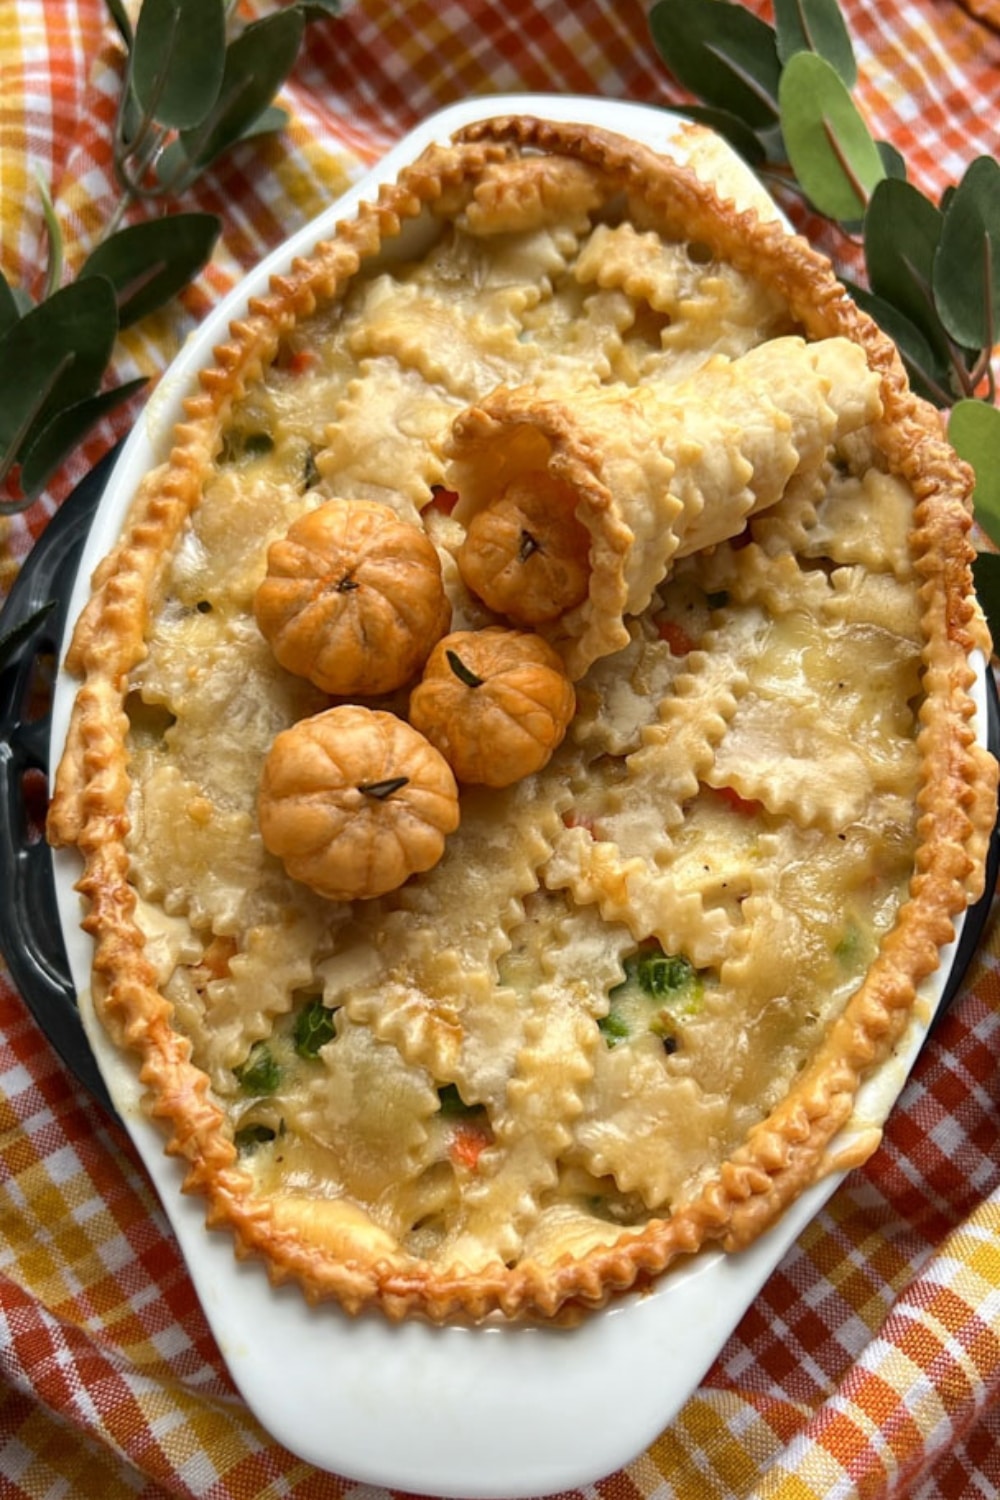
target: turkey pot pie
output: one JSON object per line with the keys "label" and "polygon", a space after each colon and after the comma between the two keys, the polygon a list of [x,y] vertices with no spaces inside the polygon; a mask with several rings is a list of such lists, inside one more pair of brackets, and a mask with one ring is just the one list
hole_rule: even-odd
{"label": "turkey pot pie", "polygon": [[[910,393],[895,351],[801,238],[719,197],[687,168],[600,130],[512,117],[483,123],[420,158],[252,304],[199,380],[166,462],[146,478],[76,629],[67,664],[81,680],[50,812],[50,839],[80,849],[97,1010],[113,1038],[139,1055],[149,1108],[240,1256],[261,1255],[273,1279],[297,1278],[309,1298],[432,1318],[570,1314],[658,1276],[681,1253],[746,1246],[823,1170],[863,1075],[890,1055],[957,916],[980,891],[996,796],[996,766],[973,735],[970,652],[990,645],[970,587],[969,474],[942,441],[937,416]],[[406,719],[421,667],[402,686],[334,698],[309,678],[309,653],[282,667],[254,615],[270,552],[302,518],[332,502],[387,507],[436,551],[446,600],[436,633],[517,630],[539,639],[570,685],[572,718],[541,767],[501,787],[460,783],[440,828],[441,857],[379,894],[338,901],[293,877],[261,838],[261,775],[279,735],[316,741],[368,820],[337,825],[365,861],[383,811],[402,826],[403,768],[317,726]],[[358,578],[311,566],[323,587],[350,593]]]}

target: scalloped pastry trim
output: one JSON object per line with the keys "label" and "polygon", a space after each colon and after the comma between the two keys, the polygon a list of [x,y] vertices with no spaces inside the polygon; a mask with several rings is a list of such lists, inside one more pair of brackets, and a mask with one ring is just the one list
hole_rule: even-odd
{"label": "scalloped pastry trim", "polygon": [[[391,1318],[418,1311],[435,1320],[503,1314],[561,1317],[658,1276],[674,1258],[716,1241],[731,1249],[751,1241],[822,1168],[863,1076],[886,1055],[907,1023],[918,983],[934,969],[957,914],[981,887],[985,849],[995,812],[996,766],[972,735],[970,650],[989,641],[970,591],[969,476],[942,442],[936,417],[909,393],[895,350],[846,297],[823,259],[773,225],[718,201],[690,172],[603,131],[512,117],[471,127],[453,148],[434,148],[308,259],[300,262],[237,322],[188,406],[168,462],[144,483],[120,543],[94,577],[95,593],[76,630],[69,665],[82,676],[49,821],[53,842],[77,844],[86,864],[78,886],[88,906],[84,927],[95,937],[94,992],[101,1015],[119,1041],[138,1053],[150,1113],[168,1129],[168,1150],[188,1161],[185,1189],[206,1195],[209,1224],[229,1226],[239,1255],[260,1255],[275,1282],[295,1277],[310,1298],[334,1296],[351,1312],[376,1302]],[[544,1007],[525,1030],[503,1138],[533,1159],[502,1197],[510,1218],[503,1224],[483,1205],[497,1254],[444,1268],[405,1254],[370,1214],[343,1199],[254,1194],[252,1173],[241,1164],[207,1074],[192,1061],[190,1041],[175,1030],[138,918],[123,835],[129,820],[123,685],[145,653],[145,629],[168,559],[196,506],[230,412],[273,358],[282,338],[342,286],[401,224],[433,205],[485,236],[528,222],[543,226],[569,218],[580,232],[602,180],[627,193],[634,227],[705,242],[738,272],[766,284],[812,341],[849,338],[878,377],[881,409],[872,440],[917,497],[911,549],[922,587],[926,695],[917,744],[921,769],[919,842],[912,888],[869,971],[825,1036],[794,1087],[704,1181],[685,1187],[663,1216],[615,1234],[565,1208],[545,1214],[552,1167],[539,1142],[558,1152],[569,1121],[586,1111],[594,1023],[553,984],[546,991],[554,1026],[548,1033]],[[620,607],[628,527],[609,525],[603,545],[616,583],[599,607]],[[625,1177],[653,1203],[673,1190],[655,1161],[638,1159]],[[532,1078],[553,1084],[537,1142],[531,1134]],[[598,1172],[609,1161],[608,1145],[594,1141],[588,1162]],[[562,1031],[581,1068],[565,1077]],[[423,1142],[413,1137],[413,1170],[427,1161]],[[518,1239],[527,1253],[511,1266],[502,1261]],[[594,514],[610,512],[607,492],[594,492]]]}

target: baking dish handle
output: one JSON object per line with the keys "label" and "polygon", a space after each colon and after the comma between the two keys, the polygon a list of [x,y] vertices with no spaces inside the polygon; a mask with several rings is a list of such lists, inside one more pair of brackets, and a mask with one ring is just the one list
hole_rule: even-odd
{"label": "baking dish handle", "polygon": [[64,1062],[88,1091],[113,1113],[112,1105],[82,1029],[59,917],[51,854],[44,837],[53,682],[82,547],[117,452],[111,451],[85,478],[52,519],[21,571],[0,614],[0,640],[9,642],[0,669],[0,948],[14,982],[32,1014]]}

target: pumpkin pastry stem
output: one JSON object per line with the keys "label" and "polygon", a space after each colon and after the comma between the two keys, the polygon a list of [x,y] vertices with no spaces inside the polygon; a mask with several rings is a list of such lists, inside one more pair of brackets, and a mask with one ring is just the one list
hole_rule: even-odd
{"label": "pumpkin pastry stem", "polygon": [[456,632],[443,638],[431,652],[421,680],[410,698],[410,723],[442,752],[460,782],[503,788],[544,767],[563,738],[575,710],[575,694],[557,653],[538,635],[497,626],[478,631]]}
{"label": "pumpkin pastry stem", "polygon": [[289,875],[331,900],[344,901],[378,896],[399,887],[410,875],[431,869],[443,855],[446,837],[459,825],[458,792],[452,772],[442,755],[418,732],[395,715],[357,705],[341,705],[301,721],[278,735],[265,761],[258,803],[261,834],[266,848],[281,859]]}
{"label": "pumpkin pastry stem", "polygon": [[373,501],[333,499],[295,520],[285,537],[269,546],[267,575],[256,591],[254,607],[257,622],[281,666],[309,679],[326,692],[338,696],[379,696],[401,687],[418,672],[434,642],[449,628],[452,610],[444,590],[438,554],[423,529],[400,518],[390,507]]}

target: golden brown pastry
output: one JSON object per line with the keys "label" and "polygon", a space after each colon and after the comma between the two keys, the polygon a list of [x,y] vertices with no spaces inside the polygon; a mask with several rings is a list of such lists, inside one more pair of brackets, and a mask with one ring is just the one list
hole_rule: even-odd
{"label": "golden brown pastry", "polygon": [[[79,848],[96,1009],[113,1038],[137,1057],[152,1113],[214,1225],[309,1297],[434,1319],[569,1315],[659,1277],[678,1256],[752,1241],[825,1167],[863,1079],[891,1054],[959,916],[981,889],[998,774],[975,734],[972,688],[989,639],[971,589],[970,474],[943,442],[937,415],[910,392],[895,348],[852,303],[824,260],[751,205],[728,202],[675,162],[599,129],[506,117],[430,150],[253,303],[201,376],[165,462],[146,478],[76,630],[67,665],[81,680],[50,814],[50,838]],[[397,672],[344,685],[301,640],[283,666],[269,642],[268,551],[324,524],[331,503],[393,522],[422,557],[420,648]],[[446,627],[430,600],[433,554],[462,654],[528,627],[553,675],[536,701],[475,735],[461,696],[421,719],[420,655]],[[475,744],[476,774],[456,787],[410,714],[451,753]],[[539,758],[486,785],[524,726]],[[292,570],[337,593],[349,573],[310,563]],[[357,620],[344,656],[382,666]],[[694,159],[714,161],[711,136],[693,130]]]}

